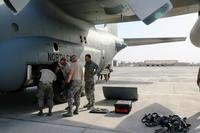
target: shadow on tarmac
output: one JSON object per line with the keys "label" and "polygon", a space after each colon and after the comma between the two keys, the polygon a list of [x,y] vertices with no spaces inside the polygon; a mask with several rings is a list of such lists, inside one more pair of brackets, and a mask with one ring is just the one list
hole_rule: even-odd
{"label": "shadow on tarmac", "polygon": [[200,133],[200,127],[199,129],[200,123],[200,112],[197,113],[192,116],[188,118],[188,122],[191,123],[192,126],[190,130],[191,133]]}
{"label": "shadow on tarmac", "polygon": [[[62,115],[61,114],[66,112],[64,110],[53,112],[53,116],[51,117],[43,116],[45,117],[40,117],[33,113],[33,112],[37,111],[37,100],[35,96],[35,93],[30,93],[22,92],[24,93],[9,94],[11,95],[0,96],[0,127],[1,131],[5,131],[5,133],[12,133],[8,131],[14,131],[9,129],[14,129],[18,127],[20,127],[20,123],[24,122],[27,123],[31,123],[29,122],[44,124],[63,126],[67,127],[84,128],[101,130],[102,129],[108,131],[114,130],[123,132],[134,133],[141,133],[152,132],[156,129],[160,128],[161,127],[150,128],[146,127],[141,123],[141,119],[144,115],[146,113],[150,113],[157,112],[158,114],[165,115],[173,115],[174,113],[168,108],[161,105],[157,103],[152,104],[140,110],[139,111],[129,115],[126,119],[122,120],[114,129],[106,128],[105,128],[103,124],[102,126],[98,126],[94,123],[95,124],[90,124],[83,122],[85,121],[80,122],[74,121],[67,118],[68,119],[63,119]],[[188,122],[192,124],[192,126],[189,132],[192,133],[199,133],[200,131],[197,127],[200,126],[200,112],[199,112],[188,118]],[[100,119],[103,119],[109,117],[110,119],[114,118],[118,118],[126,116],[127,115],[111,113],[106,114]],[[115,101],[102,100],[102,101],[97,102],[97,105],[106,106],[112,106]],[[133,105],[133,111],[134,109],[134,103]],[[78,116],[76,116],[77,118],[78,120]]]}
{"label": "shadow on tarmac", "polygon": [[27,113],[32,112],[36,110],[37,110],[37,104],[36,91],[32,91],[28,92],[18,92],[4,95],[0,95],[0,113],[14,113],[12,114],[19,113]]}

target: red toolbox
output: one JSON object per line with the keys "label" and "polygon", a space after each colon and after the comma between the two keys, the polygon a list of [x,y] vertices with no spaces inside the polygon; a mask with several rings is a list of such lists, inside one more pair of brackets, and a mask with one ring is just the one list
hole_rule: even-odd
{"label": "red toolbox", "polygon": [[132,106],[132,101],[123,100],[119,100],[114,104],[115,108],[115,112],[118,113],[129,114],[130,110],[131,112]]}

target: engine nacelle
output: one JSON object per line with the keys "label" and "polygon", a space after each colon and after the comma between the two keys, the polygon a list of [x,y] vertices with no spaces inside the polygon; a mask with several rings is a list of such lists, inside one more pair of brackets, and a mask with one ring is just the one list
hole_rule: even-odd
{"label": "engine nacelle", "polygon": [[191,31],[190,36],[191,41],[195,46],[200,47],[200,18],[198,18],[198,19],[193,27]]}

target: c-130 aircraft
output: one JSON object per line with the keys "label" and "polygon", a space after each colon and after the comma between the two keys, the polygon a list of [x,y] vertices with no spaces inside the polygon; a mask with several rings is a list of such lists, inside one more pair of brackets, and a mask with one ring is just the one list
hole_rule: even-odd
{"label": "c-130 aircraft", "polygon": [[152,44],[165,42],[182,41],[186,39],[181,37],[175,38],[143,38],[121,39],[111,33],[96,29],[95,24],[104,24],[124,22],[135,21],[141,20],[148,25],[158,18],[164,15],[171,16],[179,15],[198,11],[197,6],[199,1],[189,0],[147,0],[149,1],[141,0],[0,0],[0,63],[0,91],[20,91],[28,85],[28,81],[33,81],[37,75],[38,68],[43,65],[47,65],[55,61],[57,61],[62,57],[68,57],[73,54],[79,56],[83,64],[85,54],[91,54],[94,61],[102,68],[111,62],[116,53],[129,45],[132,46]]}

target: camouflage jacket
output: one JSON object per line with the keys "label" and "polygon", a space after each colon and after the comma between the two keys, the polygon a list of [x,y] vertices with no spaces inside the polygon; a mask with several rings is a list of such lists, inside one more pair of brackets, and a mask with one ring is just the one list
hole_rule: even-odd
{"label": "camouflage jacket", "polygon": [[85,81],[94,81],[94,75],[98,73],[99,69],[98,65],[92,61],[88,62],[86,62],[85,67],[85,72],[84,77]]}

